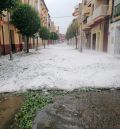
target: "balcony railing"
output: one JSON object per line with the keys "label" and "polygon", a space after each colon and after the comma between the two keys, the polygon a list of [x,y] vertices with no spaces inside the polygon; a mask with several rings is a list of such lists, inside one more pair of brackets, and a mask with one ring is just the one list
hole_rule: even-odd
{"label": "balcony railing", "polygon": [[87,24],[91,23],[93,19],[93,16],[89,16],[87,19]]}
{"label": "balcony railing", "polygon": [[78,9],[79,9],[79,4],[78,4],[73,8]]}
{"label": "balcony railing", "polygon": [[87,4],[91,2],[91,0],[87,0]]}
{"label": "balcony railing", "polygon": [[108,7],[110,6],[106,5],[100,5],[98,8],[93,11],[93,19],[94,19],[100,16],[104,16],[108,15]]}
{"label": "balcony railing", "polygon": [[108,13],[108,7],[110,6],[106,5],[102,5],[100,6],[96,9],[93,11],[93,15],[88,17],[87,20],[87,24],[90,24],[93,20],[93,23],[95,19],[101,17],[102,16],[106,16],[110,13]]}

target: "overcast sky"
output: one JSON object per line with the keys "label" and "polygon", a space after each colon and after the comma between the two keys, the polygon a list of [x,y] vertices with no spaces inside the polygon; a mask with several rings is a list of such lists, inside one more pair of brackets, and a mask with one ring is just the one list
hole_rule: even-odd
{"label": "overcast sky", "polygon": [[[74,9],[75,5],[76,5],[82,0],[45,0],[45,2],[49,10],[49,12],[51,16],[52,17],[57,17],[68,16],[72,16],[72,13]],[[55,21],[55,24],[60,27],[60,32],[65,33],[67,28],[71,21],[72,21],[73,17],[69,17],[65,18],[52,18],[52,20]]]}

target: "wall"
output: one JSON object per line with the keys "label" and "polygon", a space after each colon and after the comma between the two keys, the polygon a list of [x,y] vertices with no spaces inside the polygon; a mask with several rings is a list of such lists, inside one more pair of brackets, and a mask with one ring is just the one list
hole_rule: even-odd
{"label": "wall", "polygon": [[120,21],[116,22],[115,22],[110,25],[110,30],[109,28],[110,34],[109,47],[108,47],[109,49],[109,53],[114,54],[120,54]]}

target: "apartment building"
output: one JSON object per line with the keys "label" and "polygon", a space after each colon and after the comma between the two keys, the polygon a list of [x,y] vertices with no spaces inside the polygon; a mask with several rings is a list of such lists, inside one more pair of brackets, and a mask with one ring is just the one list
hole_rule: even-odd
{"label": "apartment building", "polygon": [[112,2],[113,6],[112,11],[112,15],[110,25],[109,31],[110,33],[109,48],[109,52],[113,54],[118,55],[120,54],[120,0],[113,0]]}
{"label": "apartment building", "polygon": [[[0,19],[0,54],[2,55],[9,54],[10,50],[10,44],[11,46],[13,54],[15,52],[17,52],[22,51],[24,47],[24,43],[26,39],[19,33],[18,32],[17,28],[15,28],[11,23],[10,26],[10,34],[8,31],[8,23],[7,12],[4,12],[4,17],[3,15]],[[40,17],[41,21],[41,24],[47,27],[48,27],[48,9],[44,1],[45,0],[21,0],[22,3],[31,5],[38,13]],[[30,48],[34,48],[36,45],[37,43],[37,46],[41,46],[42,45],[42,41],[41,40],[38,36],[38,34],[36,34],[34,38],[30,38],[29,44]],[[10,18],[9,19],[10,21]],[[9,40],[10,39],[12,40]]]}
{"label": "apartment building", "polygon": [[83,8],[84,8],[82,13],[83,15],[83,31],[85,32],[87,41],[87,46],[94,50],[106,52],[108,52],[108,48],[109,34],[109,26],[111,11],[111,0],[83,0]]}
{"label": "apartment building", "polygon": [[46,5],[44,0],[41,0],[40,3],[41,8],[39,9],[41,9],[40,14],[41,21],[42,25],[48,28],[49,16],[48,9]]}
{"label": "apartment building", "polygon": [[84,40],[83,38],[85,48],[88,48],[88,50],[91,46],[91,28],[87,23],[88,16],[89,18],[91,13],[91,9],[90,2],[92,1],[88,0],[90,1],[86,0],[83,0],[82,3],[82,9],[83,7],[82,12],[81,18],[82,20],[82,29],[84,37]]}
{"label": "apartment building", "polygon": [[52,32],[56,32],[56,27],[54,21],[51,21],[51,27],[50,31]]}
{"label": "apartment building", "polygon": [[[4,55],[9,53],[10,51],[10,44],[11,46],[12,52],[17,52],[22,50],[22,41],[21,37],[22,38],[21,34],[17,33],[18,32],[17,28],[16,28],[12,25],[10,23],[10,32],[9,34],[8,27],[8,17],[7,12],[4,12],[4,16],[1,16],[0,25],[0,54]],[[9,19],[10,21],[10,18]],[[9,40],[10,39],[12,40]]]}

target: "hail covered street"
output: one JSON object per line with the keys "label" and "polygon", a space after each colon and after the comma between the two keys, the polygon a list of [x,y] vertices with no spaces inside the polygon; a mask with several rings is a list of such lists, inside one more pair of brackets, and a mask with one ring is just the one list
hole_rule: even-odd
{"label": "hail covered street", "polygon": [[12,61],[8,60],[10,55],[4,56],[3,55],[0,59],[0,92],[4,92],[23,91],[30,89],[34,89],[34,90],[38,89],[47,88],[54,88],[71,90],[76,88],[85,87],[119,87],[120,81],[120,59],[108,54],[93,51],[89,50],[84,50],[82,54],[77,50],[72,47],[64,43],[65,44],[60,44],[48,46],[47,45],[46,49],[40,49],[37,51],[33,50],[32,49],[28,55],[23,52],[18,53],[13,55],[14,56],[14,60]]}

